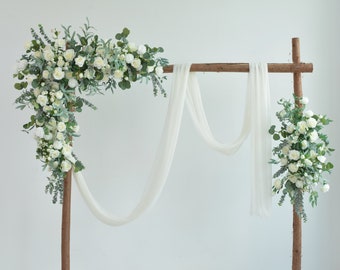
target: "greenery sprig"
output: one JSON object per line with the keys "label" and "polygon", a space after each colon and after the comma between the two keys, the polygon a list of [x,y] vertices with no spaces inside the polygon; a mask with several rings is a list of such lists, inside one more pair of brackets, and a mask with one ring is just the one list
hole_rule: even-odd
{"label": "greenery sprig", "polygon": [[282,194],[278,205],[282,205],[288,195],[292,204],[295,206],[296,213],[307,222],[307,216],[305,212],[303,201],[303,195],[309,192],[309,201],[313,207],[317,205],[318,193],[318,187],[323,192],[327,192],[330,187],[327,181],[324,177],[325,172],[330,173],[333,168],[333,164],[327,161],[327,156],[335,149],[329,148],[329,143],[328,136],[320,131],[332,121],[326,116],[315,114],[310,110],[305,110],[309,99],[305,97],[301,98],[294,96],[294,102],[282,99],[277,103],[283,106],[282,110],[275,114],[282,125],[276,129],[275,125],[271,126],[269,132],[273,137],[274,140],[280,143],[272,149],[274,158],[269,162],[273,164],[279,164],[280,168],[274,174],[273,194]]}
{"label": "greenery sprig", "polygon": [[33,39],[26,44],[24,53],[18,62],[17,72],[13,75],[17,80],[13,87],[21,92],[20,96],[15,100],[18,109],[31,108],[34,112],[27,123],[22,126],[27,133],[33,129],[37,143],[36,158],[42,161],[43,167],[51,171],[45,191],[53,195],[53,203],[63,199],[63,180],[68,172],[72,167],[76,172],[84,169],[84,164],[74,155],[71,139],[79,135],[79,128],[74,113],[81,112],[84,105],[96,110],[94,105],[79,95],[84,94],[88,95],[101,94],[106,90],[114,91],[117,87],[123,90],[131,88],[131,84],[138,81],[149,80],[153,83],[153,91],[156,96],[159,92],[165,96],[167,95],[161,84],[166,78],[163,74],[163,67],[168,65],[168,60],[157,55],[165,50],[160,47],[154,47],[144,44],[138,46],[128,40],[130,30],[125,28],[112,39],[104,40],[99,38],[87,19],[79,34],[72,30],[71,26],[63,27],[63,32],[53,28],[51,38],[47,35],[42,25],[38,25],[39,31],[31,30]]}

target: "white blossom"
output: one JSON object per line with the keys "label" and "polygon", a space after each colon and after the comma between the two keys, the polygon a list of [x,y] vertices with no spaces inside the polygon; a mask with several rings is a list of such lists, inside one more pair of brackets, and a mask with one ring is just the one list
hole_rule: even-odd
{"label": "white blossom", "polygon": [[308,160],[310,159],[305,159],[304,162],[307,166],[312,166],[313,165],[312,161]]}
{"label": "white blossom", "polygon": [[139,55],[143,55],[146,51],[146,46],[144,45],[140,45],[138,48],[137,52]]}
{"label": "white blossom", "polygon": [[299,160],[300,156],[300,152],[296,150],[290,150],[289,153],[289,159],[292,160]]}
{"label": "white blossom", "polygon": [[311,110],[307,110],[304,112],[304,116],[308,118],[312,117],[314,114]]}
{"label": "white blossom", "polygon": [[53,148],[59,150],[63,147],[63,146],[62,142],[59,140],[55,140],[53,144]]}
{"label": "white blossom", "polygon": [[68,84],[68,85],[70,88],[74,88],[78,86],[78,81],[76,79],[73,78],[69,79]]}
{"label": "white blossom", "polygon": [[66,130],[66,126],[64,122],[59,122],[57,125],[57,130],[60,132],[62,132]]}
{"label": "white blossom", "polygon": [[309,99],[307,97],[303,97],[301,100],[301,104],[304,104],[305,105],[309,103]]}
{"label": "white blossom", "polygon": [[122,71],[118,69],[114,71],[114,78],[119,79],[123,78],[124,74],[123,71]]}
{"label": "white blossom", "polygon": [[63,162],[62,160],[61,167],[61,168],[63,172],[67,172],[71,169],[72,165],[68,160],[64,160]]}
{"label": "white blossom", "polygon": [[135,43],[131,42],[128,43],[128,48],[130,52],[135,52],[137,49],[137,47]]}
{"label": "white blossom", "polygon": [[317,158],[321,163],[325,163],[326,159],[326,157],[324,156],[318,156]]}
{"label": "white blossom", "polygon": [[44,129],[41,127],[37,127],[39,128],[36,128],[35,132],[35,136],[39,138],[43,138],[44,136]]}
{"label": "white blossom", "polygon": [[290,163],[288,166],[289,171],[293,173],[297,172],[298,171],[298,167],[296,163]]}
{"label": "white blossom", "polygon": [[316,132],[315,130],[311,132],[310,137],[310,141],[312,142],[316,142],[317,141],[319,137],[317,131]]}
{"label": "white blossom", "polygon": [[163,72],[163,67],[162,66],[158,66],[155,68],[155,72],[157,76],[161,76],[162,75],[164,71]]}
{"label": "white blossom", "polygon": [[134,56],[131,54],[126,54],[125,57],[125,62],[129,64],[130,62],[131,64],[134,59]]}
{"label": "white blossom", "polygon": [[274,187],[278,190],[280,190],[282,188],[282,184],[280,179],[276,179],[274,183]]}
{"label": "white blossom", "polygon": [[62,91],[58,91],[55,93],[55,97],[58,99],[62,99],[63,95],[63,92]]}
{"label": "white blossom", "polygon": [[300,134],[303,134],[307,131],[308,127],[306,122],[305,121],[301,121],[297,123],[297,127]]}
{"label": "white blossom", "polygon": [[305,140],[304,139],[301,143],[301,147],[303,150],[307,148],[308,146],[308,142]]}
{"label": "white blossom", "polygon": [[83,67],[84,64],[86,59],[85,57],[79,55],[79,56],[75,58],[75,64],[80,67]]}
{"label": "white blossom", "polygon": [[43,56],[46,61],[53,61],[54,57],[54,53],[53,52],[49,47],[45,47],[44,51],[43,52]]}
{"label": "white blossom", "polygon": [[330,187],[330,185],[328,184],[324,184],[323,186],[322,184],[321,191],[325,193],[329,191]]}
{"label": "white blossom", "polygon": [[17,70],[18,72],[21,71],[25,70],[28,65],[28,61],[25,59],[23,59],[19,61],[17,65]]}
{"label": "white blossom", "polygon": [[56,80],[60,80],[64,78],[65,73],[62,69],[61,67],[57,67],[54,69],[53,76]]}
{"label": "white blossom", "polygon": [[297,180],[295,184],[296,186],[296,187],[301,189],[302,187],[303,189],[303,181],[299,180],[298,181]]}
{"label": "white blossom", "polygon": [[99,68],[97,69],[101,69],[106,65],[106,61],[103,60],[103,58],[98,56],[98,58],[97,56],[94,60],[94,64],[93,62],[94,67]]}
{"label": "white blossom", "polygon": [[50,74],[48,70],[44,70],[42,73],[42,77],[45,79],[48,79]]}
{"label": "white blossom", "polygon": [[73,60],[75,56],[75,53],[73,49],[67,49],[64,53],[63,55],[66,61],[69,62]]}
{"label": "white blossom", "polygon": [[310,128],[315,128],[317,124],[317,121],[313,118],[309,118],[307,121],[307,126]]}
{"label": "white blossom", "polygon": [[37,103],[42,106],[42,107],[46,105],[48,101],[48,98],[44,95],[38,95],[37,99]]}
{"label": "white blossom", "polygon": [[135,58],[132,62],[132,64],[131,64],[134,68],[138,70],[142,67],[141,64],[141,60],[139,58]]}

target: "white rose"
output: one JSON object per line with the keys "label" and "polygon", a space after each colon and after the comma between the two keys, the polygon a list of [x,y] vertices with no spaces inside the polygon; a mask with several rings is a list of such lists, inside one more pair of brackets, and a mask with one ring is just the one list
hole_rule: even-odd
{"label": "white rose", "polygon": [[301,143],[301,147],[303,150],[307,148],[308,146],[308,142],[305,140],[304,139]]}
{"label": "white rose", "polygon": [[319,137],[317,132],[315,130],[311,132],[310,137],[310,141],[313,142],[317,141]]}
{"label": "white rose", "polygon": [[33,91],[34,95],[37,97],[41,92],[42,91],[38,88],[35,88]]}
{"label": "white rose", "polygon": [[321,187],[321,191],[324,192],[328,192],[330,188],[330,185],[329,184],[325,184]]}
{"label": "white rose", "polygon": [[64,53],[63,55],[66,61],[69,62],[73,60],[75,56],[75,53],[73,49],[67,49]]}
{"label": "white rose", "polygon": [[301,121],[297,123],[298,130],[300,134],[303,134],[307,131],[308,127],[306,122],[305,121]]}
{"label": "white rose", "polygon": [[42,75],[44,79],[48,79],[49,77],[49,71],[48,70],[44,70],[42,74]]}
{"label": "white rose", "polygon": [[128,49],[132,52],[136,51],[137,49],[137,47],[135,43],[129,42],[128,45]]}
{"label": "white rose", "polygon": [[298,171],[298,167],[296,163],[290,163],[288,166],[289,171],[293,173],[297,172]]}
{"label": "white rose", "polygon": [[308,117],[309,118],[313,116],[315,114],[310,110],[308,110],[304,112],[304,116]]}
{"label": "white rose", "polygon": [[290,149],[291,148],[287,145],[282,148],[282,152],[284,155],[288,155],[288,153]]}
{"label": "white rose", "polygon": [[312,159],[316,158],[317,154],[314,150],[311,150],[310,152],[310,156]]}
{"label": "white rose", "polygon": [[135,58],[132,62],[132,64],[131,64],[134,68],[138,70],[139,69],[141,68],[141,60],[139,58]]}
{"label": "white rose", "polygon": [[290,150],[289,153],[289,159],[292,160],[299,160],[300,156],[300,152],[296,150]]}
{"label": "white rose", "polygon": [[85,62],[86,58],[82,56],[77,56],[79,57],[75,58],[75,64],[80,67],[84,67],[83,66]]}
{"label": "white rose", "polygon": [[57,158],[59,156],[60,152],[57,150],[51,150],[50,153],[50,157],[53,159]]}
{"label": "white rose", "polygon": [[297,179],[297,177],[293,175],[289,175],[288,177],[290,182],[295,183],[296,183]]}
{"label": "white rose", "polygon": [[312,166],[313,165],[312,161],[308,160],[310,159],[305,159],[304,162],[307,166]]}
{"label": "white rose", "polygon": [[61,165],[62,171],[67,172],[71,169],[72,165],[68,160],[64,160],[66,161],[62,161]]}
{"label": "white rose", "polygon": [[37,76],[32,74],[28,74],[26,77],[27,82],[30,86],[32,84],[33,80],[37,78]]}
{"label": "white rose", "polygon": [[41,127],[37,127],[39,128],[36,128],[35,132],[35,136],[39,138],[43,138],[44,136],[44,129]]}
{"label": "white rose", "polygon": [[132,63],[133,59],[134,61],[134,56],[131,54],[126,54],[125,57],[125,62],[128,63]]}
{"label": "white rose", "polygon": [[94,73],[95,73],[93,69],[88,69],[86,70],[85,71],[84,76],[88,79],[93,79],[94,77]]}
{"label": "white rose", "polygon": [[286,129],[288,133],[293,133],[295,129],[295,125],[292,124],[288,126],[287,127]]}
{"label": "white rose", "polygon": [[297,180],[299,181],[295,181],[297,182],[295,184],[297,188],[303,188],[303,181]]}
{"label": "white rose", "polygon": [[55,97],[58,99],[62,99],[63,95],[63,92],[59,91],[58,90],[55,94]]}
{"label": "white rose", "polygon": [[283,166],[287,165],[288,161],[286,158],[282,158],[280,161],[281,165]]}
{"label": "white rose", "polygon": [[70,144],[65,144],[64,146],[63,144],[62,154],[66,157],[67,157],[71,156],[72,152],[72,146],[68,145]]}
{"label": "white rose", "polygon": [[274,183],[274,187],[278,190],[280,190],[282,188],[282,184],[280,179],[276,179]]}
{"label": "white rose", "polygon": [[43,56],[46,61],[52,61],[54,58],[54,54],[52,50],[48,47],[45,47],[44,51],[43,52]]}
{"label": "white rose", "polygon": [[18,72],[21,71],[25,70],[28,64],[28,61],[24,59],[22,60],[20,60],[17,65],[17,70]]}
{"label": "white rose", "polygon": [[61,141],[65,139],[63,138],[65,138],[63,133],[59,132],[57,132],[56,138]]}
{"label": "white rose", "polygon": [[57,130],[60,132],[62,132],[66,130],[66,126],[64,122],[59,122],[57,125]]}
{"label": "white rose", "polygon": [[55,42],[55,47],[58,48],[58,47],[64,49],[66,46],[66,41],[63,39],[56,39]]}
{"label": "white rose", "polygon": [[317,121],[313,118],[309,118],[307,121],[307,126],[311,128],[315,128],[317,124]]}
{"label": "white rose", "polygon": [[95,67],[99,69],[102,69],[106,64],[106,62],[100,57],[96,57],[93,64],[94,66]]}
{"label": "white rose", "polygon": [[147,66],[147,72],[150,73],[154,71],[155,66]]}
{"label": "white rose", "polygon": [[65,72],[59,67],[58,67],[54,69],[53,76],[56,80],[60,80],[64,78]]}
{"label": "white rose", "polygon": [[74,88],[78,86],[78,81],[76,79],[72,78],[68,81],[68,85],[70,88]]}
{"label": "white rose", "polygon": [[102,47],[97,47],[96,52],[98,55],[104,56],[105,54],[105,49]]}
{"label": "white rose", "polygon": [[59,67],[63,67],[65,63],[65,61],[61,58],[63,57],[59,57],[57,62],[57,66]]}
{"label": "white rose", "polygon": [[144,45],[140,45],[138,48],[137,52],[139,55],[143,55],[146,51],[146,46]]}
{"label": "white rose", "polygon": [[326,161],[326,157],[324,156],[318,156],[317,159],[322,163],[324,163]]}
{"label": "white rose", "polygon": [[301,100],[301,104],[304,104],[305,105],[309,103],[309,99],[307,97],[303,97]]}
{"label": "white rose", "polygon": [[157,76],[161,76],[163,73],[163,67],[162,66],[158,66],[155,68],[155,72]]}
{"label": "white rose", "polygon": [[46,105],[48,101],[48,98],[44,95],[39,95],[37,98],[37,103],[42,106],[42,107]]}
{"label": "white rose", "polygon": [[115,70],[114,72],[114,76],[116,79],[120,79],[123,78],[124,74],[123,71],[119,70]]}
{"label": "white rose", "polygon": [[35,58],[42,58],[42,54],[41,51],[35,51],[34,54],[33,54]]}
{"label": "white rose", "polygon": [[62,142],[58,140],[56,140],[55,142],[54,140],[53,147],[55,149],[60,150],[63,146]]}
{"label": "white rose", "polygon": [[32,42],[31,41],[27,41],[29,42],[26,42],[24,46],[25,50],[30,50],[31,46],[32,46]]}

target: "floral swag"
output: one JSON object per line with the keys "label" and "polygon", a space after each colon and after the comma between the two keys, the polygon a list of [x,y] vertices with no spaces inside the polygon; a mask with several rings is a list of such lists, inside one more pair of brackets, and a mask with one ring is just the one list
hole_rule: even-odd
{"label": "floral swag", "polygon": [[47,36],[42,25],[39,25],[39,33],[31,29],[33,39],[25,45],[26,52],[19,59],[17,71],[14,75],[19,81],[14,84],[15,89],[22,91],[21,95],[15,101],[19,109],[29,108],[35,110],[29,122],[23,125],[24,131],[28,132],[34,129],[34,135],[37,142],[36,158],[42,161],[44,169],[48,169],[50,173],[45,191],[51,194],[53,203],[63,200],[63,181],[68,171],[73,168],[75,172],[83,170],[84,166],[72,150],[72,138],[79,136],[79,126],[76,120],[75,113],[81,112],[84,105],[96,110],[94,105],[80,95],[85,94],[89,95],[102,94],[103,89],[112,91],[118,87],[123,90],[131,88],[131,82],[152,80],[154,94],[160,93],[167,96],[161,84],[165,78],[163,74],[163,67],[168,64],[167,59],[156,56],[164,51],[161,47],[151,47],[147,44],[138,46],[128,40],[129,30],[125,27],[122,32],[115,35],[116,41],[110,39],[104,41],[92,32],[94,30],[87,21],[81,29],[81,34],[72,31],[70,27],[63,27],[63,35],[57,29],[52,30],[52,38]]}
{"label": "floral swag", "polygon": [[318,193],[318,187],[323,192],[327,192],[330,187],[323,175],[325,172],[330,173],[333,168],[333,163],[325,161],[334,149],[329,147],[329,143],[328,136],[320,131],[332,121],[326,116],[315,114],[310,110],[306,110],[306,104],[308,104],[308,98],[304,97],[302,98],[294,97],[294,104],[288,100],[282,99],[277,103],[283,106],[282,110],[276,113],[276,115],[281,124],[277,131],[275,125],[271,126],[269,133],[273,135],[273,140],[281,142],[272,149],[274,157],[271,161],[272,164],[279,164],[280,168],[274,175],[273,193],[282,194],[278,205],[282,205],[287,195],[290,197],[291,203],[295,206],[295,210],[298,215],[306,221],[307,217],[304,209],[303,200],[304,193],[309,193],[309,201],[313,207],[317,205]]}

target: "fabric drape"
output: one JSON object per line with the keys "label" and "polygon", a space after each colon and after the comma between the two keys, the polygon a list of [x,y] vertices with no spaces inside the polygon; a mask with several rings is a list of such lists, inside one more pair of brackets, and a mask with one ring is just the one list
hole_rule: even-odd
{"label": "fabric drape", "polygon": [[176,146],[179,133],[185,100],[187,104],[192,118],[197,129],[209,146],[218,151],[228,155],[235,153],[252,130],[253,158],[253,178],[251,181],[251,213],[260,216],[266,216],[270,214],[271,200],[271,168],[268,162],[271,155],[271,139],[267,131],[270,125],[269,105],[270,103],[267,64],[250,64],[250,71],[248,77],[248,87],[245,104],[243,125],[239,137],[230,144],[222,143],[215,139],[212,133],[207,120],[203,106],[198,81],[195,73],[190,73],[190,64],[183,65],[175,65],[174,70],[172,87],[166,119],[161,139],[151,171],[149,180],[138,204],[126,217],[119,217],[111,215],[98,204],[89,190],[85,180],[81,172],[74,173],[75,180],[84,199],[93,214],[100,220],[109,225],[116,226],[125,224],[135,219],[152,206],[156,201],[164,187],[172,162]]}

